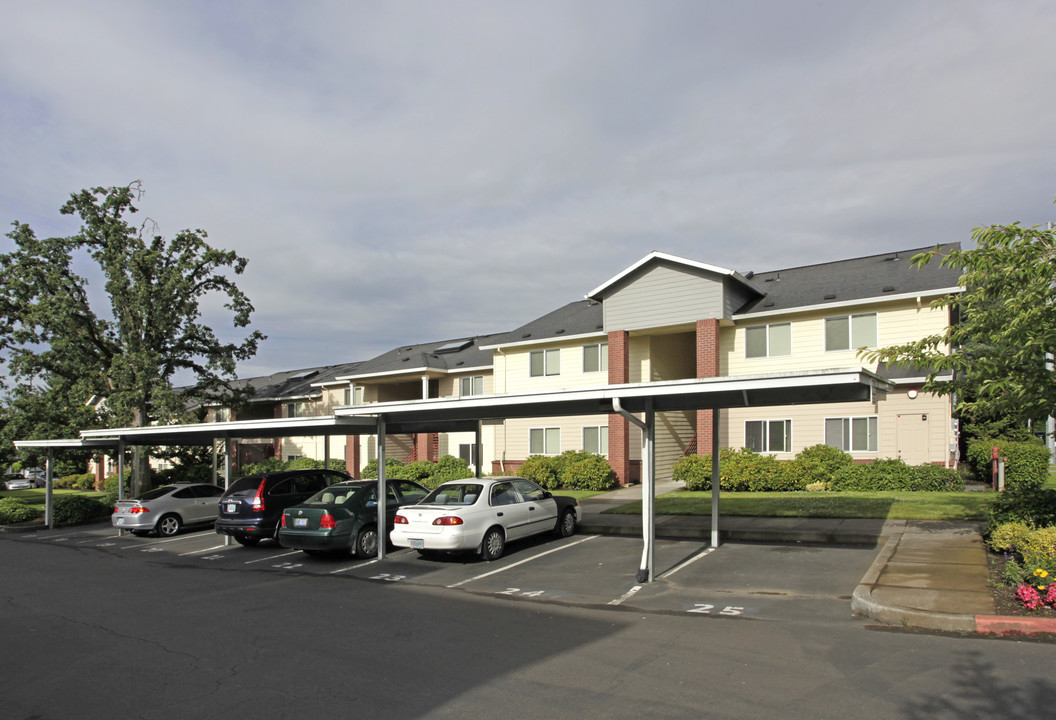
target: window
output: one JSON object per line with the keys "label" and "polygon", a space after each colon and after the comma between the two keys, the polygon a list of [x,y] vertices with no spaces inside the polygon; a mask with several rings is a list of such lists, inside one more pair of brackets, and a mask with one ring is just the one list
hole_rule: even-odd
{"label": "window", "polygon": [[463,377],[459,379],[459,397],[465,397],[476,395],[483,395],[484,391],[484,380],[483,376],[475,376],[471,377]]}
{"label": "window", "polygon": [[836,351],[856,349],[863,347],[874,347],[878,345],[877,334],[877,317],[876,313],[827,318],[825,322],[825,342],[827,351]]}
{"label": "window", "polygon": [[231,422],[231,408],[224,408],[217,408],[214,412],[215,422]]}
{"label": "window", "polygon": [[583,429],[583,442],[582,446],[585,451],[597,454],[604,455],[608,454],[608,426],[585,426]]}
{"label": "window", "polygon": [[791,420],[764,420],[760,421],[745,421],[745,447],[760,453],[791,452]]}
{"label": "window", "polygon": [[364,386],[354,386],[353,391],[352,404],[355,406],[360,406],[365,404],[364,397]]}
{"label": "window", "polygon": [[861,417],[831,418],[825,419],[825,443],[847,452],[874,452],[878,451],[877,440],[878,420],[876,416]]}
{"label": "window", "polygon": [[343,394],[343,405],[348,406],[352,404],[352,391],[351,387],[344,389]]}
{"label": "window", "polygon": [[791,323],[786,323],[774,324],[749,327],[745,329],[745,358],[751,358],[786,356],[791,356]]}
{"label": "window", "polygon": [[533,351],[530,354],[530,377],[536,377],[558,375],[560,374],[560,349],[549,349],[551,350]]}
{"label": "window", "polygon": [[535,455],[555,455],[560,454],[560,428],[534,428],[530,430],[530,444],[529,453]]}
{"label": "window", "polygon": [[294,402],[294,403],[286,403],[286,417],[290,418],[301,417],[305,415],[305,403]]}
{"label": "window", "polygon": [[476,459],[476,447],[475,443],[464,443],[459,445],[459,457],[467,462],[467,464],[475,468],[477,464]]}
{"label": "window", "polygon": [[583,348],[583,372],[607,372],[607,357],[608,347],[607,343],[602,343],[598,344],[586,345]]}

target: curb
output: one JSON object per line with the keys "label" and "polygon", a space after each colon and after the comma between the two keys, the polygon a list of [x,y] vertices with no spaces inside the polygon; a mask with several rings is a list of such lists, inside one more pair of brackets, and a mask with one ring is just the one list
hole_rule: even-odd
{"label": "curb", "polygon": [[978,615],[975,618],[977,632],[982,633],[1035,635],[1040,634],[1056,634],[1056,618],[1037,618],[1002,616]]}

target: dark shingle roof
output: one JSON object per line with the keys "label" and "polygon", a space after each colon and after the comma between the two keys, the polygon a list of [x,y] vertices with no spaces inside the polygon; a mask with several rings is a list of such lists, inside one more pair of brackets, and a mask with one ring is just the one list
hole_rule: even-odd
{"label": "dark shingle roof", "polygon": [[[820,264],[746,275],[750,281],[765,293],[764,297],[751,301],[737,311],[738,314],[775,311],[831,303],[839,303],[957,287],[960,270],[941,267],[937,258],[918,269],[909,262],[914,255],[934,250],[936,246],[924,247]],[[941,250],[959,248],[959,242],[939,246]]]}
{"label": "dark shingle roof", "polygon": [[481,350],[481,345],[490,345],[492,336],[486,335],[412,345],[403,345],[359,364],[354,370],[342,375],[356,377],[426,370],[435,370],[445,372],[453,372],[491,367],[493,350]]}
{"label": "dark shingle roof", "polygon": [[603,323],[602,305],[592,300],[582,300],[567,304],[510,332],[494,335],[488,340],[487,345],[504,345],[529,342],[545,339],[590,334],[604,334]]}
{"label": "dark shingle roof", "polygon": [[235,387],[251,386],[255,391],[249,402],[262,402],[309,396],[320,395],[322,390],[316,384],[334,380],[338,376],[350,374],[359,366],[358,362],[277,372],[267,376],[240,379],[231,384]]}

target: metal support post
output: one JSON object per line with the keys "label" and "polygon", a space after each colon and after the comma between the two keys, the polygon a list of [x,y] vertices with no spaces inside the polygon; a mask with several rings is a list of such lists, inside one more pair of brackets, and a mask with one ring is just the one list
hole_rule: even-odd
{"label": "metal support post", "polygon": [[385,541],[387,537],[386,524],[386,475],[385,471],[386,449],[386,422],[383,416],[379,416],[377,420],[378,446],[378,476],[376,493],[377,497],[377,528],[378,546],[377,556],[380,561],[385,558]]}
{"label": "metal support post", "polygon": [[712,494],[711,533],[711,547],[719,547],[719,523],[720,473],[719,432],[720,408],[713,408],[712,413]]}
{"label": "metal support post", "polygon": [[48,529],[54,529],[53,481],[53,449],[48,447],[45,465],[45,522]]}

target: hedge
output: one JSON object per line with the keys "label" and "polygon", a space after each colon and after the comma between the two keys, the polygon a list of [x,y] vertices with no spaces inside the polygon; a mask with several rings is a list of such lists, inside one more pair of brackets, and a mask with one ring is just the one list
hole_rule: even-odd
{"label": "hedge", "polygon": [[518,469],[518,475],[536,483],[545,489],[554,490],[561,488],[600,491],[611,489],[617,486],[615,474],[604,456],[584,451],[573,450],[554,456],[531,455]]}
{"label": "hedge", "polygon": [[833,490],[840,491],[958,491],[964,488],[964,481],[955,470],[933,465],[909,466],[900,459],[881,459],[869,464],[857,464],[845,467],[838,471],[832,483]]}
{"label": "hedge", "polygon": [[70,525],[80,524],[107,517],[111,512],[112,508],[97,500],[79,495],[65,495],[55,499],[53,504],[54,520],[57,524]]}
{"label": "hedge", "polygon": [[26,522],[33,520],[39,516],[40,512],[23,501],[17,498],[0,498],[0,524],[10,524]]}
{"label": "hedge", "polygon": [[1005,489],[1013,489],[1019,486],[1038,488],[1043,486],[1047,478],[1051,456],[1048,450],[1040,440],[1026,441],[1013,441],[1005,439],[979,438],[969,442],[967,450],[967,459],[978,479],[983,482],[993,485],[992,462],[991,449],[997,445],[1001,457],[1006,458],[1005,467]]}

